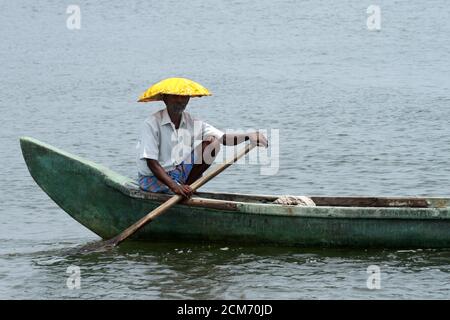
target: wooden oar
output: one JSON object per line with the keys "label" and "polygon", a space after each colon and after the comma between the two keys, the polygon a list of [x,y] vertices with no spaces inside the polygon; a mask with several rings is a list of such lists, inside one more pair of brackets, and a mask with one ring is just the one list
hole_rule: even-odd
{"label": "wooden oar", "polygon": [[[147,224],[160,215],[185,198],[180,195],[175,195],[142,218],[115,237],[111,239],[87,245],[80,250],[86,252],[111,249],[119,244],[131,236]],[[195,191],[219,174],[239,159],[245,155],[257,145],[255,144],[247,144],[245,148],[239,153],[234,156],[234,158],[230,159],[196,181],[190,187]]]}

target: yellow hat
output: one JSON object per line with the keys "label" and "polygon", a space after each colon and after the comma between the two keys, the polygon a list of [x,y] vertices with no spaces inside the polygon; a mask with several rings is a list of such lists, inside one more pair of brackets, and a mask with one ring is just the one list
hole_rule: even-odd
{"label": "yellow hat", "polygon": [[153,85],[142,94],[139,98],[138,102],[161,101],[162,99],[162,95],[165,94],[180,95],[193,97],[210,96],[211,94],[206,88],[199,84],[191,80],[184,78],[168,78],[157,83]]}

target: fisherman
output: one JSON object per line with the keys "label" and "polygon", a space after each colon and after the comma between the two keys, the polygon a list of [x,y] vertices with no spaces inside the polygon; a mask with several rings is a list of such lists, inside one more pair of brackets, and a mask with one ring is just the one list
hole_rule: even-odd
{"label": "fisherman", "polygon": [[140,188],[148,192],[171,193],[188,197],[192,196],[193,191],[190,185],[195,181],[200,178],[212,163],[217,155],[221,145],[236,145],[248,140],[256,145],[267,147],[268,143],[266,138],[263,134],[256,132],[241,134],[225,134],[220,130],[205,122],[194,118],[185,110],[191,97],[198,97],[212,95],[208,90],[196,82],[183,78],[169,78],[153,85],[139,98],[138,102],[159,101],[164,101],[166,108],[153,114],[145,120],[137,147],[137,161]]}

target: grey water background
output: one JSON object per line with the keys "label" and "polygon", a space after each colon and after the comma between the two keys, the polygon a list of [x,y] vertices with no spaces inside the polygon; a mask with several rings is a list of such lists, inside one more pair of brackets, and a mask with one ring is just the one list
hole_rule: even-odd
{"label": "grey water background", "polygon": [[[95,235],[73,220],[51,201],[30,177],[22,157],[18,141],[19,136],[28,135],[107,166],[124,175],[135,176],[134,148],[142,121],[162,104],[137,104],[135,99],[152,83],[171,76],[184,76],[200,82],[213,92],[214,96],[191,100],[188,111],[221,129],[280,129],[280,167],[277,175],[261,176],[258,166],[234,166],[209,183],[203,190],[267,194],[334,195],[448,196],[450,192],[450,138],[448,126],[450,115],[450,8],[447,1],[220,1],[57,1],[23,2],[0,0],[0,7],[0,254],[0,298],[31,299],[67,298],[174,299],[182,298],[205,299],[379,299],[450,298],[450,250],[370,250],[251,247],[227,244],[177,243],[126,244],[114,252],[87,256],[67,255],[66,249],[98,239]],[[381,31],[369,31],[366,25],[367,7],[375,3],[381,7]],[[81,30],[68,30],[66,7],[73,3],[81,8]],[[72,265],[81,267],[81,290],[68,290],[66,268]],[[381,290],[369,290],[366,284],[370,264],[381,268]]]}

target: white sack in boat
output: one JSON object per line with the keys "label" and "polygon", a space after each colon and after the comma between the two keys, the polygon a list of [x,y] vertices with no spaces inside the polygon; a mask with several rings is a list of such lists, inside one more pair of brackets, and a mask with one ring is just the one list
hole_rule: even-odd
{"label": "white sack in boat", "polygon": [[275,204],[287,205],[304,206],[316,206],[316,205],[312,199],[308,197],[304,196],[296,196],[286,195],[280,197],[273,202]]}

